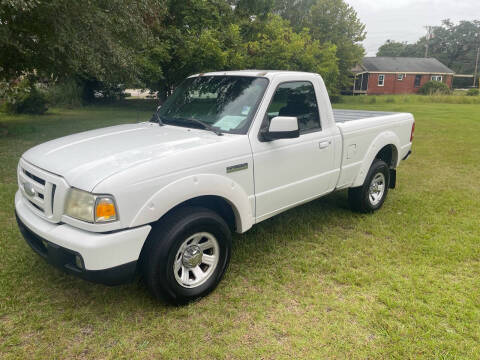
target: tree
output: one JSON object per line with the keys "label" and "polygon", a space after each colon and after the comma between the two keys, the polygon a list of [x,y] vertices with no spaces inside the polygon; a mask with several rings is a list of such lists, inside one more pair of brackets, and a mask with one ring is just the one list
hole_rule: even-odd
{"label": "tree", "polygon": [[245,44],[246,52],[246,68],[294,70],[321,73],[331,93],[336,93],[336,81],[338,77],[338,70],[336,52],[336,46],[332,44],[328,43],[321,44],[318,40],[314,40],[306,29],[299,33],[295,32],[289,24],[289,22],[275,15],[271,15],[266,22],[262,30],[257,33],[255,39]]}
{"label": "tree", "polygon": [[144,81],[149,88],[160,91],[163,96],[168,95],[172,88],[187,76],[193,73],[229,68],[229,64],[234,64],[239,61],[234,51],[240,41],[238,28],[233,23],[233,9],[223,0],[169,0],[166,4],[165,13],[152,28],[154,40],[145,55],[142,65]]}
{"label": "tree", "polygon": [[[179,82],[191,73],[248,68],[293,70],[318,72],[325,76],[326,84],[332,92],[337,92],[338,70],[335,45],[328,43],[323,43],[312,38],[307,28],[297,33],[288,22],[277,15],[253,16],[246,6],[231,8],[223,0],[210,0],[208,1],[189,1],[189,6],[181,7],[169,7],[167,16],[161,28],[157,30],[158,40],[149,52],[148,59],[144,63],[145,79],[149,87],[159,91],[163,96],[167,95]],[[203,16],[192,16],[192,12],[198,15],[199,11]],[[174,23],[168,21],[168,19],[175,19]],[[199,17],[202,21],[198,22]]]}
{"label": "tree", "polygon": [[0,78],[6,80],[16,78],[21,75],[34,73],[40,77],[51,78],[74,77],[81,81],[98,81],[111,84],[136,81],[139,77],[138,66],[138,55],[149,40],[148,14],[162,12],[161,3],[157,1],[143,0],[132,2],[128,0],[106,1],[102,0],[88,1],[52,0],[48,1],[30,0],[1,0],[0,13]]}
{"label": "tree", "polygon": [[358,43],[365,39],[365,25],[361,23],[354,9],[342,0],[317,0],[310,10],[309,15],[304,24],[309,28],[313,39],[317,40],[321,43],[331,43],[335,45],[337,49],[336,55],[338,59],[339,74],[337,88],[349,88],[351,81],[350,76],[351,74],[350,69],[360,62],[364,54],[364,48]]}
{"label": "tree", "polygon": [[423,44],[409,44],[406,42],[398,42],[390,40],[386,40],[388,41],[380,47],[376,55],[380,57],[423,57],[425,49]]}
{"label": "tree", "polygon": [[122,84],[147,87],[166,95],[184,78],[192,73],[257,67],[321,72],[331,92],[337,92],[341,87],[350,85],[349,70],[363,56],[363,48],[357,43],[365,37],[364,25],[360,23],[354,10],[342,0],[141,0],[133,2],[129,0],[91,0],[82,2],[67,0],[0,0],[0,80],[11,80],[26,75],[54,81],[65,79],[73,79],[82,84],[88,96],[92,97],[94,88],[110,89]]}
{"label": "tree", "polygon": [[330,83],[330,90],[337,90],[345,88],[349,88],[351,84],[350,69],[360,62],[364,54],[364,50],[360,43],[366,38],[365,25],[361,23],[354,9],[343,0],[263,0],[259,1],[243,0],[237,0],[230,2],[241,10],[241,14],[246,14],[263,19],[265,11],[278,15],[289,22],[295,33],[300,34],[308,34],[311,40],[316,41],[320,44],[332,44],[336,46],[336,54],[339,70],[334,83]]}
{"label": "tree", "polygon": [[289,21],[293,28],[297,31],[301,30],[305,27],[309,17],[311,8],[318,1],[314,0],[276,0],[275,9],[275,13],[279,14],[283,18]]}
{"label": "tree", "polygon": [[[444,20],[441,26],[435,26],[432,30],[432,37],[428,40],[429,50],[429,56],[437,59],[456,72],[464,74],[470,74],[474,72],[476,56],[477,51],[480,46],[480,21],[460,21],[457,25],[448,20]],[[389,40],[383,45],[379,49],[377,56],[423,57],[425,52],[425,47],[427,40],[425,36],[420,38],[417,42],[413,44],[401,43]]]}
{"label": "tree", "polygon": [[276,0],[230,0],[229,3],[235,11],[236,15],[242,18],[258,17],[264,19],[275,10],[276,4]]}
{"label": "tree", "polygon": [[407,45],[407,43],[405,42],[398,42],[390,40],[387,40],[385,44],[384,44],[379,48],[377,53],[376,55],[380,57],[401,57],[404,52]]}
{"label": "tree", "polygon": [[[444,20],[441,26],[434,27],[433,32],[433,37],[429,43],[429,50],[430,56],[434,57],[458,73],[470,74],[474,72],[477,49],[480,47],[480,21],[460,21],[457,25],[448,20]],[[421,39],[420,41],[425,41],[425,39]]]}

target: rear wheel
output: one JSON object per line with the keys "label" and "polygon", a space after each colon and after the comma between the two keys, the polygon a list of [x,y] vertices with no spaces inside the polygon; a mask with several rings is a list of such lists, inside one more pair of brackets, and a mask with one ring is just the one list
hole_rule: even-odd
{"label": "rear wheel", "polygon": [[349,189],[348,197],[351,208],[355,211],[365,213],[373,212],[379,209],[383,204],[387,196],[389,187],[390,175],[389,167],[383,160],[375,159],[369,170],[363,185],[359,187]]}
{"label": "rear wheel", "polygon": [[155,297],[164,299],[175,304],[183,304],[208,294],[216,287],[226,270],[229,262],[231,250],[231,235],[229,227],[219,215],[208,209],[200,207],[185,207],[177,210],[163,218],[155,225],[150,234],[142,254],[142,262],[143,272],[148,288]]}

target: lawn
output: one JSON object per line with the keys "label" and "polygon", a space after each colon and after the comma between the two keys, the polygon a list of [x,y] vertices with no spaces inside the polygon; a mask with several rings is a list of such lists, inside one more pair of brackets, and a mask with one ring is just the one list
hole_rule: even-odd
{"label": "lawn", "polygon": [[374,359],[397,358],[455,359],[478,358],[480,351],[480,105],[406,102],[344,103],[336,107],[413,112],[416,119],[416,131],[412,158],[400,165],[396,189],[390,192],[383,209],[372,215],[354,214],[348,209],[345,192],[339,192],[289,211],[259,224],[243,235],[235,235],[231,265],[223,281],[213,294],[184,308],[167,306],[152,299],[141,280],[128,285],[112,287],[91,284],[64,274],[48,265],[28,248],[16,227],[13,200],[16,189],[16,164],[22,153],[35,144],[81,130],[147,119],[154,105],[131,102],[127,105],[87,107],[73,110],[53,109],[47,115],[11,117],[0,113],[0,319],[0,358],[10,359],[41,358],[104,358],[261,359],[296,358],[300,359],[343,358]]}

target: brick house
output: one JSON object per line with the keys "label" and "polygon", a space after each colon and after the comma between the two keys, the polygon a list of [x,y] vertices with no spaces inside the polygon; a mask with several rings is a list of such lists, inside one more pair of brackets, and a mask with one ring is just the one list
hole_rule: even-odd
{"label": "brick house", "polygon": [[354,75],[354,81],[353,94],[369,94],[373,95],[388,94],[403,94],[416,93],[421,86],[427,82],[432,80],[444,82],[450,89],[452,86],[454,72],[436,59],[432,58],[385,57],[364,57],[362,64],[356,66],[352,71]]}

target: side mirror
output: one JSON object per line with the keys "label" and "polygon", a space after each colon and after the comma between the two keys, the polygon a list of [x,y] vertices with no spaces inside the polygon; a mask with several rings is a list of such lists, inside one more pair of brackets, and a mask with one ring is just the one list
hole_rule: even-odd
{"label": "side mirror", "polygon": [[292,117],[278,116],[271,119],[270,124],[268,129],[262,133],[262,138],[267,141],[270,141],[279,139],[283,139],[298,138],[300,135],[299,130],[298,121],[297,117]]}

